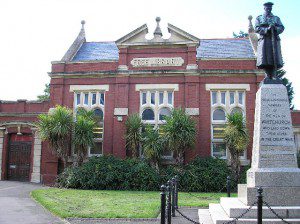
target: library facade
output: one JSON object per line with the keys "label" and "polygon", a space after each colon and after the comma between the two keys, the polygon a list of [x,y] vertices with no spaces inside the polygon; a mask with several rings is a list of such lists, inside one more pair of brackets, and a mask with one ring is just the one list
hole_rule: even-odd
{"label": "library facade", "polygon": [[[249,23],[249,38],[200,39],[171,24],[167,27],[170,34],[169,39],[164,39],[159,25],[160,19],[156,18],[157,25],[152,39],[145,39],[148,29],[146,24],[139,27],[116,41],[106,42],[88,42],[85,35],[84,22],[78,35],[61,60],[52,62],[50,89],[50,100],[41,102],[24,100],[10,101],[0,101],[0,180],[13,180],[39,182],[46,184],[53,184],[58,173],[59,161],[56,156],[52,154],[47,143],[41,141],[35,124],[39,114],[48,112],[57,105],[63,105],[73,109],[84,108],[92,111],[101,118],[94,147],[89,149],[89,156],[98,156],[111,154],[121,158],[127,158],[124,136],[126,120],[129,114],[137,113],[141,116],[143,123],[158,127],[164,123],[164,117],[170,115],[172,109],[180,107],[195,120],[197,131],[197,141],[194,149],[189,151],[185,155],[185,162],[189,162],[197,156],[205,157],[212,156],[226,159],[228,155],[223,138],[223,130],[226,123],[226,115],[238,111],[244,114],[252,140],[254,121],[255,97],[258,87],[264,76],[263,71],[256,68],[256,58],[257,38],[250,19]],[[300,111],[291,111],[296,145],[300,149]],[[252,141],[241,156],[241,162],[245,165],[250,163],[252,148]],[[166,161],[172,162],[173,158],[172,153],[165,153],[164,157]]]}

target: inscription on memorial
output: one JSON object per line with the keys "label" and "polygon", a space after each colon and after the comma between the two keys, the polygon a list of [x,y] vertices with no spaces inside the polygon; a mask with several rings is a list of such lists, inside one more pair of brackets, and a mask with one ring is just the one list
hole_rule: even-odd
{"label": "inscription on memorial", "polygon": [[[275,96],[263,98],[261,103],[264,105],[264,110],[262,114],[261,121],[261,135],[260,139],[261,145],[270,146],[293,146],[294,140],[292,135],[291,124],[291,118],[286,113],[282,113],[287,105],[287,99],[283,98],[279,96]],[[276,93],[271,95],[277,95]]]}
{"label": "inscription on memorial", "polygon": [[173,66],[182,66],[184,62],[183,58],[179,57],[165,58],[152,57],[154,58],[136,58],[132,59],[131,64],[134,67],[156,67]]}

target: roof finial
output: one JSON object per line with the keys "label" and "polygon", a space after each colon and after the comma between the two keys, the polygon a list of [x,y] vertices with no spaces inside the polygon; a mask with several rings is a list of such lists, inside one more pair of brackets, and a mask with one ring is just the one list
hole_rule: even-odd
{"label": "roof finial", "polygon": [[160,17],[156,17],[157,26],[154,32],[154,36],[157,36],[162,37],[162,31],[161,31],[159,23],[160,23],[161,18]]}
{"label": "roof finial", "polygon": [[249,15],[248,18],[249,22],[248,29],[248,33],[254,33],[254,28],[252,23],[252,19],[253,19],[252,15]]}
{"label": "roof finial", "polygon": [[82,20],[81,22],[82,26],[82,29],[84,29],[85,21],[86,20]]}

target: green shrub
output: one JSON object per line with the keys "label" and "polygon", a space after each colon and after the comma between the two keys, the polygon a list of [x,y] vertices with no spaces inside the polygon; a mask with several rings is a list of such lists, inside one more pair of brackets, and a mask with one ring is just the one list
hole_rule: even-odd
{"label": "green shrub", "polygon": [[230,175],[230,171],[225,160],[217,159],[211,157],[203,158],[198,157],[189,164],[184,167],[184,172],[181,176],[180,182],[180,186],[183,191],[211,192],[220,191],[225,185],[227,176]]}
{"label": "green shrub", "polygon": [[79,167],[65,169],[63,173],[59,175],[58,182],[59,186],[69,188],[112,190],[148,190],[158,191],[161,185],[166,183],[166,182],[177,174],[179,178],[179,187],[180,191],[188,191],[209,192],[218,191],[226,185],[226,177],[231,173],[225,161],[223,160],[211,158],[197,158],[187,165],[183,166],[175,166],[170,165],[162,168],[160,173],[146,162],[134,159],[127,159],[123,160],[112,156],[103,156],[101,157],[91,157],[88,162]]}
{"label": "green shrub", "polygon": [[77,168],[68,168],[59,176],[58,181],[59,186],[69,188],[113,190],[155,190],[159,189],[160,177],[158,173],[146,163],[130,159],[122,160],[112,156],[104,156],[100,157],[91,157],[88,162]]}
{"label": "green shrub", "polygon": [[72,168],[71,167],[64,169],[65,170],[61,173],[60,173],[57,180],[59,184],[59,186],[62,186],[66,188],[81,188],[80,181],[79,182],[80,174],[80,170],[78,167],[74,167]]}
{"label": "green shrub", "polygon": [[[160,178],[159,174],[156,170],[155,168],[151,167],[148,163],[141,161],[134,161],[136,162],[131,162],[131,166],[126,175],[126,180],[124,184],[124,188],[126,189],[133,190],[158,190],[160,185]],[[128,164],[128,159],[127,162]]]}

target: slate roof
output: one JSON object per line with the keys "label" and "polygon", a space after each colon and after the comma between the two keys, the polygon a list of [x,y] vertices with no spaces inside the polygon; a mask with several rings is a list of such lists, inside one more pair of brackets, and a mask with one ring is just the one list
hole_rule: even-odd
{"label": "slate roof", "polygon": [[[200,40],[200,45],[197,49],[197,58],[232,59],[239,58],[255,58],[255,57],[249,38],[240,39],[204,39]],[[71,61],[78,61],[101,60],[118,60],[119,56],[118,53],[118,49],[115,42],[86,42],[85,41]]]}
{"label": "slate roof", "polygon": [[254,52],[251,44],[249,39],[247,38],[237,38],[233,39],[204,39],[200,40],[200,45],[197,49],[197,58],[214,58],[218,59],[218,58],[222,59],[249,58],[255,58]]}
{"label": "slate roof", "polygon": [[79,61],[98,60],[118,60],[119,56],[118,55],[118,49],[115,43],[116,42],[84,42],[76,54],[73,58],[72,61]]}

